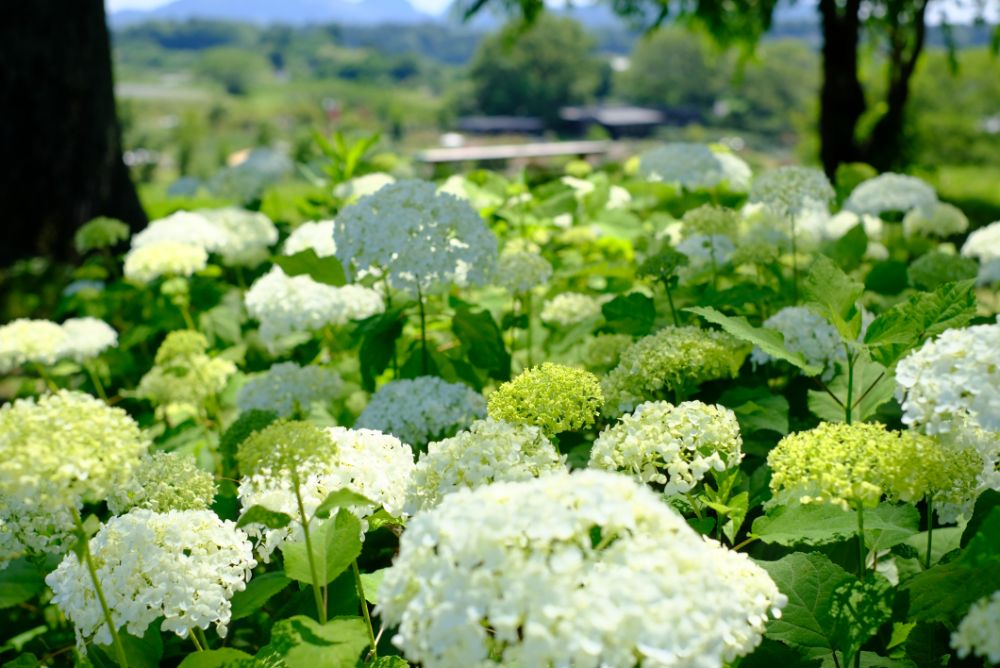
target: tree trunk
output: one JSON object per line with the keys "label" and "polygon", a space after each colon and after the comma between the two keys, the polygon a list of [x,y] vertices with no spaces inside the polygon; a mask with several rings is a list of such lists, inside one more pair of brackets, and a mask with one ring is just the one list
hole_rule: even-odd
{"label": "tree trunk", "polygon": [[858,77],[858,46],[860,35],[859,0],[848,0],[843,10],[839,10],[837,0],[820,0],[820,9],[824,41],[822,52],[823,76],[820,105],[820,156],[825,172],[833,180],[838,164],[859,160],[859,149],[855,134],[857,124],[866,107],[863,89]]}
{"label": "tree trunk", "polygon": [[118,218],[137,228],[147,221],[121,154],[120,130],[116,115],[110,45],[103,0],[32,0],[7,3],[0,17],[0,97],[3,101],[3,114],[0,123],[0,157],[5,171],[0,183],[0,197],[8,230],[0,251],[0,267],[20,258],[42,254],[58,259],[69,258],[73,251],[73,234],[80,225],[100,215]]}

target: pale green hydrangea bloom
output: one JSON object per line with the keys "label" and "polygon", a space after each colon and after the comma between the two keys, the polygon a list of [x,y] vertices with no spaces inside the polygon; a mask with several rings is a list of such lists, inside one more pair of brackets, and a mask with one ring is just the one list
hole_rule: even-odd
{"label": "pale green hydrangea bloom", "polygon": [[108,508],[114,515],[121,515],[137,507],[159,513],[175,510],[206,510],[211,506],[216,492],[216,487],[212,474],[198,468],[193,456],[174,452],[157,452],[143,458],[134,470],[126,483],[115,488],[107,498]]}
{"label": "pale green hydrangea bloom", "polygon": [[[977,452],[980,468],[976,476],[975,489],[954,501],[945,499],[935,500],[934,509],[942,523],[955,523],[971,517],[976,500],[983,491],[990,490],[1000,491],[1000,433],[983,429],[967,418],[960,418],[952,423],[949,432],[936,435],[943,445],[943,450],[964,453],[969,450]],[[961,486],[968,483],[960,472],[956,479]],[[948,466],[960,466],[960,461],[948,462]]]}
{"label": "pale green hydrangea bloom", "polygon": [[582,348],[580,359],[584,366],[594,373],[605,373],[619,364],[622,353],[635,341],[632,336],[625,334],[612,334],[606,333],[597,335],[586,341]]}
{"label": "pale green hydrangea bloom", "polygon": [[806,212],[817,211],[828,211],[829,205],[836,193],[823,171],[814,168],[795,166],[785,166],[762,173],[755,178],[750,193],[749,202],[760,203],[776,214],[785,217],[795,217]]}
{"label": "pale green hydrangea bloom", "polygon": [[496,283],[513,294],[522,294],[545,284],[551,276],[553,271],[552,265],[538,253],[527,251],[506,251],[500,255],[497,267],[496,276]]}
{"label": "pale green hydrangea bloom", "polygon": [[974,603],[951,636],[950,646],[956,650],[959,658],[963,659],[973,654],[992,664],[1000,664],[1000,594],[998,590]]}
{"label": "pale green hydrangea bloom", "polygon": [[220,252],[228,243],[229,235],[225,230],[215,225],[201,212],[194,212],[179,210],[165,217],[150,222],[145,229],[132,236],[131,245],[133,250],[165,243],[180,243],[196,246],[208,253]]}
{"label": "pale green hydrangea bloom", "polygon": [[977,281],[978,285],[990,285],[1000,282],[1000,219],[970,233],[961,249],[961,255],[978,260],[980,265]]}
{"label": "pale green hydrangea bloom", "polygon": [[98,217],[81,226],[74,235],[74,245],[78,253],[84,254],[90,251],[113,247],[117,244],[129,238],[130,232],[128,225],[119,220],[107,217]]}
{"label": "pale green hydrangea bloom", "polygon": [[855,187],[842,208],[856,213],[879,215],[889,212],[901,212],[905,213],[917,208],[930,209],[938,203],[937,195],[933,187],[917,177],[893,173],[885,173],[864,181]]}
{"label": "pale green hydrangea bloom", "polygon": [[649,180],[671,183],[688,190],[707,190],[723,186],[734,192],[747,192],[753,174],[748,165],[740,158],[732,154],[721,150],[717,151],[705,144],[677,142],[656,147],[645,152],[639,158],[639,174]]}
{"label": "pale green hydrangea bloom", "polygon": [[705,404],[697,401],[684,402],[676,406],[666,402],[660,401],[640,404],[633,413],[622,416],[619,422],[603,431],[593,444],[589,467],[626,473],[640,482],[662,486],[665,494],[685,493],[693,489],[708,471],[723,471],[737,466],[743,457],[739,425],[732,411],[722,406]]}
{"label": "pale green hydrangea bloom", "polygon": [[378,613],[387,625],[399,629],[392,641],[408,659],[429,668],[515,666],[595,666],[625,668],[685,665],[694,668],[717,668],[751,652],[760,642],[767,623],[788,602],[765,571],[747,558],[699,535],[652,491],[622,475],[598,471],[555,473],[524,482],[502,482],[449,494],[434,508],[413,517],[401,539],[399,554],[380,585]]}
{"label": "pale green hydrangea bloom", "polygon": [[574,292],[563,292],[544,302],[539,317],[546,324],[558,327],[567,327],[597,318],[601,315],[602,302],[600,298],[590,295]]}
{"label": "pale green hydrangea bloom", "polygon": [[964,233],[968,228],[969,222],[967,217],[962,210],[951,204],[938,202],[933,205],[925,208],[914,208],[905,215],[902,224],[905,237],[934,237],[941,238]]}
{"label": "pale green hydrangea bloom", "polygon": [[163,241],[133,248],[126,256],[124,262],[124,274],[126,278],[138,283],[147,284],[163,276],[189,276],[206,268],[208,260],[208,254],[204,248],[194,244],[175,241]]}
{"label": "pale green hydrangea bloom", "polygon": [[238,408],[242,412],[253,410],[273,411],[281,417],[291,417],[298,411],[307,411],[314,402],[329,403],[341,392],[342,384],[339,374],[332,370],[312,365],[301,367],[293,362],[284,362],[272,366],[265,372],[248,380],[240,389],[236,399]]}
{"label": "pale green hydrangea bloom", "polygon": [[20,318],[0,327],[0,373],[8,373],[14,369],[28,363],[47,365],[53,364],[61,358],[67,334],[58,324],[45,320]]}
{"label": "pale green hydrangea bloom", "polygon": [[682,218],[684,236],[703,235],[709,236],[718,235],[733,237],[738,233],[739,218],[735,210],[724,207],[706,204],[685,212]]}
{"label": "pale green hydrangea bloom", "polygon": [[605,411],[613,417],[630,411],[644,401],[658,398],[665,393],[684,392],[706,381],[736,376],[749,351],[749,346],[724,332],[687,326],[683,327],[668,327],[636,341],[622,353],[620,362],[601,382],[605,398]]}
{"label": "pale green hydrangea bloom", "polygon": [[895,443],[895,450],[885,453],[879,471],[884,480],[887,493],[892,499],[914,504],[927,497],[936,505],[943,504],[947,507],[966,507],[974,503],[978,492],[978,479],[983,469],[983,459],[977,449],[956,441],[949,442],[914,432],[905,432]]}
{"label": "pale green hydrangea bloom", "polygon": [[273,222],[264,213],[233,207],[225,207],[216,209],[206,209],[195,212],[207,219],[209,223],[225,235],[225,241],[216,251],[225,263],[232,266],[253,267],[267,260],[270,254],[270,249],[278,240],[278,232]]}
{"label": "pale green hydrangea bloom", "polygon": [[550,472],[565,470],[565,459],[537,427],[488,419],[474,422],[470,427],[451,438],[430,443],[415,467],[407,494],[406,511],[412,515],[436,506],[444,496],[462,488],[476,488],[493,482],[528,480]]}
{"label": "pale green hydrangea bloom", "polygon": [[126,481],[148,447],[148,442],[133,419],[123,409],[111,407],[86,393],[63,391],[36,399],[21,399],[0,408],[0,521],[18,549],[34,553],[43,552],[59,553],[65,550],[74,526],[73,513],[85,503],[100,502]]}
{"label": "pale green hydrangea bloom", "polygon": [[[89,541],[99,579],[116,628],[124,628],[133,636],[141,637],[154,621],[162,617],[161,629],[185,637],[195,628],[206,629],[213,624],[220,636],[225,637],[231,616],[231,599],[236,592],[243,591],[256,564],[246,535],[234,522],[221,520],[214,512],[206,510],[172,510],[162,514],[139,508],[127,514],[111,518]],[[76,555],[66,554],[58,568],[45,578],[54,593],[53,601],[75,625],[78,647],[83,654],[89,641],[110,645],[112,640],[87,567]]]}
{"label": "pale green hydrangea bloom", "polygon": [[603,402],[603,396],[598,378],[585,370],[546,362],[539,366],[526,370],[512,380],[502,384],[488,399],[488,415],[495,420],[532,425],[538,427],[548,436],[567,431],[576,431],[589,427],[593,424]]}

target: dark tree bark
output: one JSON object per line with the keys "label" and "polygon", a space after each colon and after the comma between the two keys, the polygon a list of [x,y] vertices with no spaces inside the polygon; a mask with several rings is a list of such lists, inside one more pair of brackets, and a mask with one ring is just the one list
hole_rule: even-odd
{"label": "dark tree bark", "polygon": [[103,0],[5,0],[0,16],[0,92],[0,160],[3,166],[0,190],[6,224],[5,240],[0,246],[0,267],[22,257],[43,254],[60,260],[71,256],[74,231],[82,224],[101,214],[123,220],[135,229],[147,221],[121,154],[120,130],[116,115],[110,45]]}
{"label": "dark tree bark", "polygon": [[822,65],[823,71],[820,106],[820,127],[821,161],[825,171],[832,180],[839,164],[861,159],[855,133],[858,122],[866,108],[864,93],[858,77],[858,48],[860,36],[859,0],[848,0],[843,9],[838,8],[837,0],[820,0],[819,7],[821,15],[824,40],[822,52]]}

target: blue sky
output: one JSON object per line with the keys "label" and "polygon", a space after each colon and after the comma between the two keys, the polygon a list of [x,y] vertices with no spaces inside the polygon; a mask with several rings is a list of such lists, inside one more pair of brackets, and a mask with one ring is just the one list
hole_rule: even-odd
{"label": "blue sky", "polygon": [[[115,11],[123,9],[144,8],[150,8],[165,4],[170,0],[105,0],[108,11]],[[437,13],[444,10],[452,0],[410,0],[411,4],[418,8],[428,12]]]}

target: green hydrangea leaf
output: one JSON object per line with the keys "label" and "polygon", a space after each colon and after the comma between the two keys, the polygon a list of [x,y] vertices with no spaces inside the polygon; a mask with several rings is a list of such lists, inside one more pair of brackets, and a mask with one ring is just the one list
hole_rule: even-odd
{"label": "green hydrangea leaf", "polygon": [[287,526],[291,523],[292,519],[290,515],[280,512],[271,510],[261,505],[255,505],[246,510],[240,518],[237,524],[238,528],[252,524],[260,524],[271,529],[278,529]]}
{"label": "green hydrangea leaf", "polygon": [[656,316],[654,304],[652,299],[640,293],[633,293],[626,295],[619,295],[609,302],[602,305],[602,313],[606,321],[606,329],[613,333],[629,334],[635,336],[645,336],[651,332]]}
{"label": "green hydrangea leaf", "polygon": [[[321,666],[328,668],[354,668],[361,654],[369,643],[365,622],[361,617],[339,617],[322,624],[308,617],[299,615],[274,623],[270,644],[261,650],[257,657],[281,657],[280,663],[289,668],[314,668]],[[267,662],[271,665],[279,664]]]}
{"label": "green hydrangea leaf", "polygon": [[865,290],[863,284],[850,277],[831,260],[824,256],[818,256],[802,284],[803,290],[812,303],[810,306],[820,315],[832,323],[845,341],[853,341],[857,339],[861,326],[861,315],[856,303]]}
{"label": "green hydrangea leaf", "polygon": [[195,652],[190,654],[179,664],[179,668],[220,668],[234,662],[253,658],[249,654],[232,648],[220,648],[220,649]]}
{"label": "green hydrangea leaf", "polygon": [[[323,585],[331,582],[347,569],[361,552],[361,522],[351,513],[342,507],[336,515],[322,523],[310,523],[311,540],[318,577]],[[305,540],[286,544],[281,548],[285,558],[285,569],[287,577],[302,582],[312,584],[312,578]]]}
{"label": "green hydrangea leaf", "polygon": [[339,287],[345,285],[346,277],[341,263],[335,256],[319,257],[313,249],[308,248],[293,255],[287,256],[274,256],[273,263],[278,266],[290,277],[305,275],[320,283]]}
{"label": "green hydrangea leaf", "polygon": [[341,488],[328,494],[322,503],[315,509],[314,516],[323,519],[329,518],[333,510],[352,505],[379,505],[365,496],[346,488]]}
{"label": "green hydrangea leaf", "polygon": [[464,308],[457,308],[452,321],[452,330],[462,345],[467,358],[471,364],[486,371],[495,380],[508,380],[510,376],[511,357],[505,346],[500,329],[489,311]]}
{"label": "green hydrangea leaf", "polygon": [[787,435],[789,428],[789,404],[785,397],[773,393],[766,387],[749,388],[745,387],[736,387],[725,391],[719,399],[719,403],[731,409],[735,414],[740,425],[741,432],[745,435],[761,430],[772,431],[782,435]]}
{"label": "green hydrangea leaf", "polygon": [[34,597],[45,589],[44,574],[40,572],[32,562],[27,559],[22,558],[11,561],[0,572],[0,609],[12,607],[28,600]]}
{"label": "green hydrangea leaf", "polygon": [[292,582],[282,571],[276,571],[254,576],[247,585],[246,590],[235,593],[231,601],[232,607],[231,616],[233,620],[244,618],[249,616],[264,606],[271,598],[284,589]]}
{"label": "green hydrangea leaf", "polygon": [[[860,356],[855,363],[853,379],[852,404],[852,421],[863,421],[875,414],[878,408],[893,398],[895,390],[894,375],[880,364]],[[848,376],[846,369],[841,369],[837,376],[826,386],[829,391],[808,390],[808,404],[810,411],[827,422],[845,422],[845,410],[844,406],[847,402]]]}
{"label": "green hydrangea leaf", "polygon": [[844,583],[833,592],[831,614],[833,619],[832,638],[834,646],[838,649],[844,665],[850,665],[863,644],[877,632],[880,627],[891,619],[894,590],[891,584],[884,579],[876,576],[862,582],[857,580]]}
{"label": "green hydrangea leaf", "polygon": [[[856,535],[858,518],[856,511],[846,511],[838,506],[830,504],[798,504],[778,506],[754,521],[751,533],[764,542],[788,546],[803,545],[823,545],[850,539]],[[918,532],[919,522],[919,513],[913,506],[884,503],[873,509],[864,512],[865,541],[869,549],[884,549],[903,542]]]}

